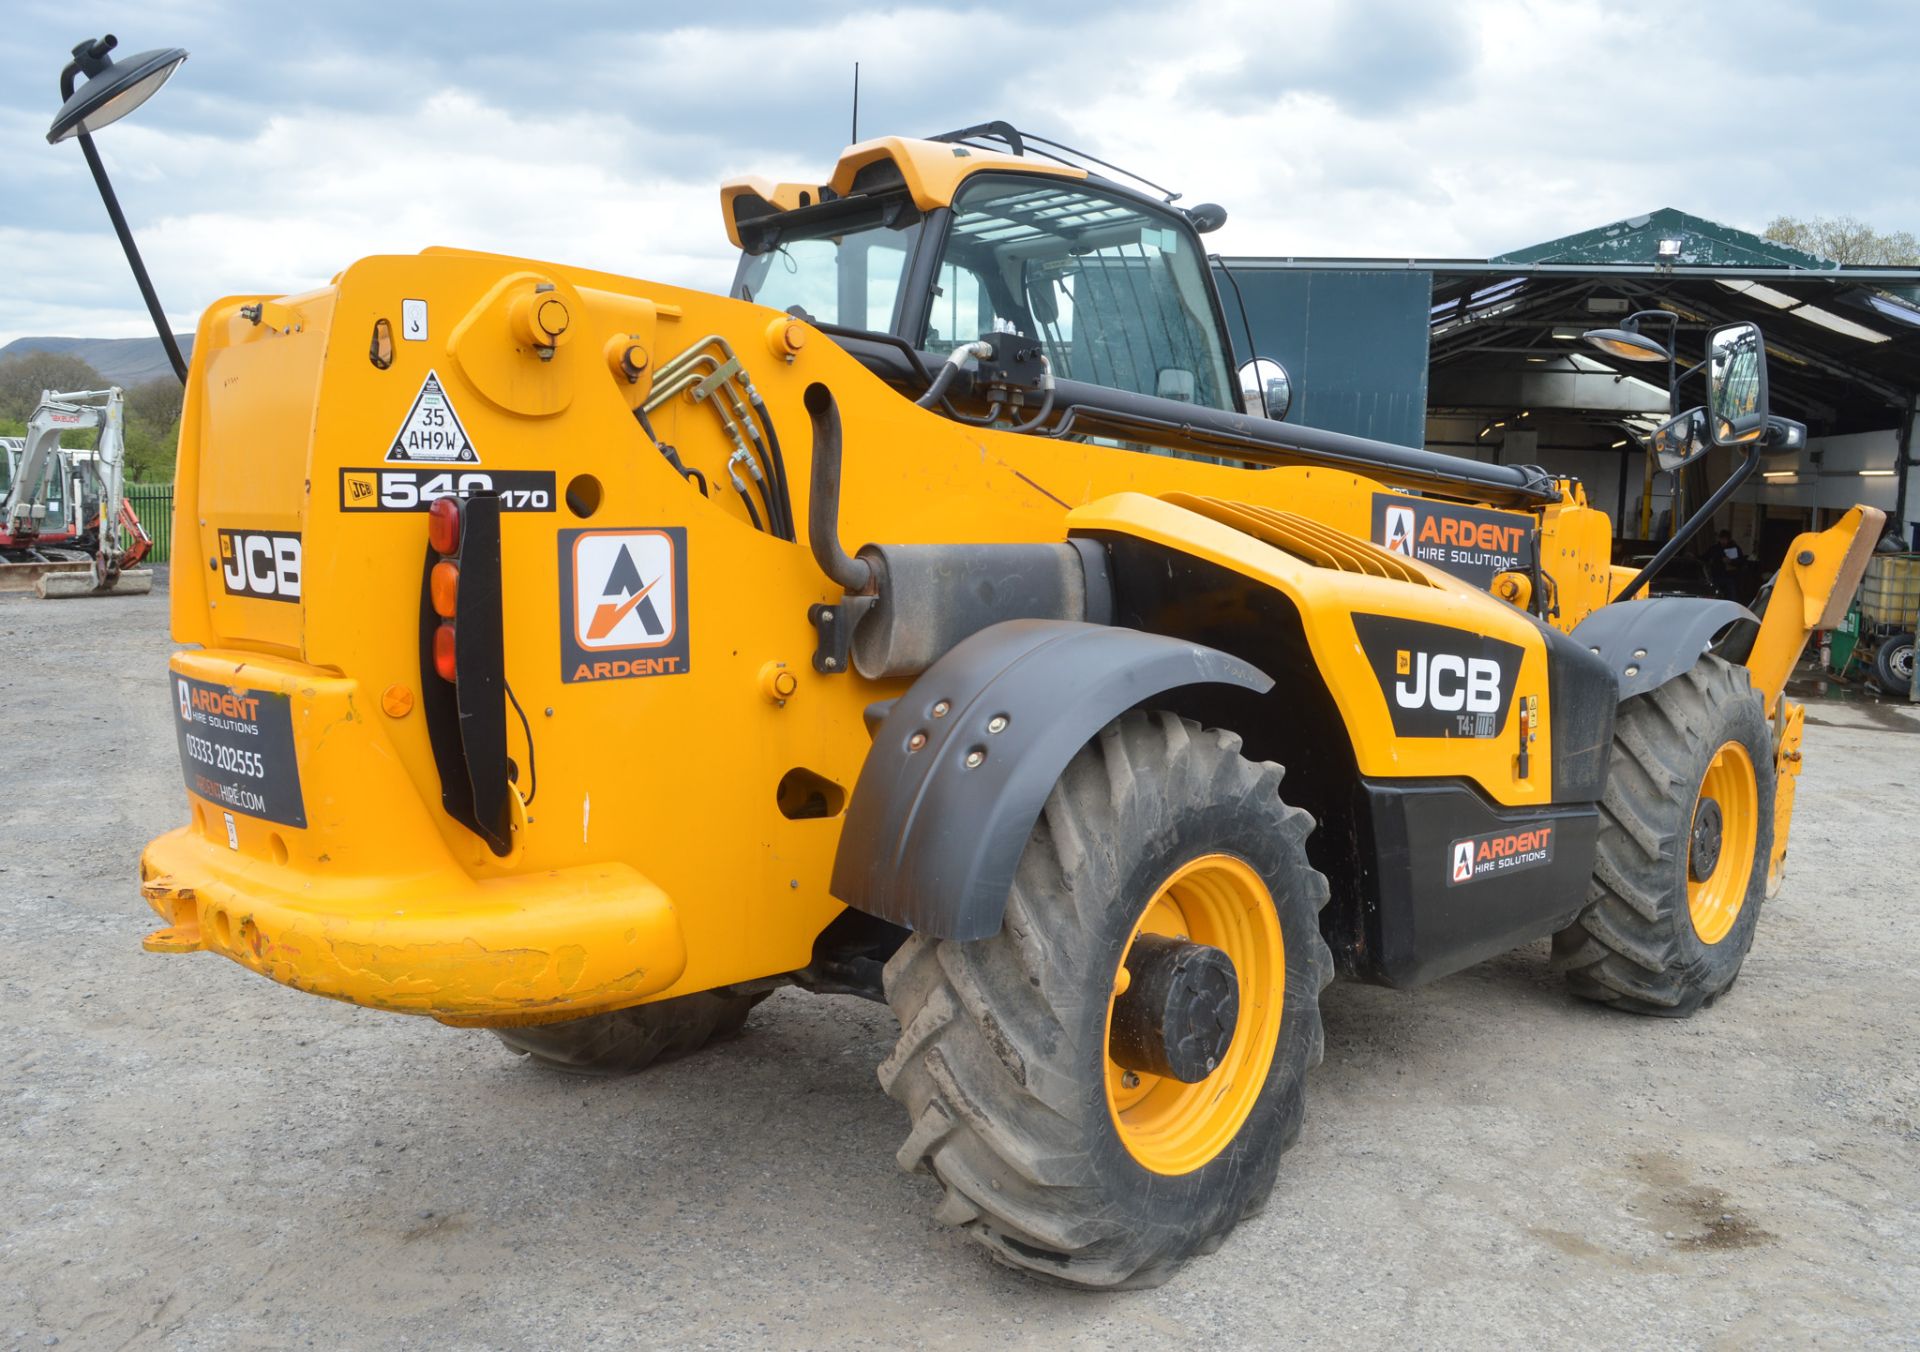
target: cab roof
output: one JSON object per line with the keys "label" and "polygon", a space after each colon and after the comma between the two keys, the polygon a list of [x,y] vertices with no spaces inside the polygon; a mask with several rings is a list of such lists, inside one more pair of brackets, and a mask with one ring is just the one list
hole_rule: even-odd
{"label": "cab roof", "polygon": [[965,178],[990,170],[1010,170],[1071,180],[1087,180],[1087,169],[955,142],[891,136],[863,141],[844,150],[826,184],[776,183],[754,175],[729,180],[721,187],[721,206],[729,238],[735,247],[743,247],[742,226],[762,218],[850,196],[877,193],[904,187],[919,211],[949,206]]}

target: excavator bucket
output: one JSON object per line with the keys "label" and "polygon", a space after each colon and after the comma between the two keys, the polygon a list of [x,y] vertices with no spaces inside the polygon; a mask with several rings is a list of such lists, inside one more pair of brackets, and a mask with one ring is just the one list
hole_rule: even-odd
{"label": "excavator bucket", "polygon": [[153,585],[152,571],[147,569],[123,571],[105,583],[96,582],[92,565],[42,572],[34,582],[34,590],[41,599],[58,599],[87,596],[136,595],[151,593]]}

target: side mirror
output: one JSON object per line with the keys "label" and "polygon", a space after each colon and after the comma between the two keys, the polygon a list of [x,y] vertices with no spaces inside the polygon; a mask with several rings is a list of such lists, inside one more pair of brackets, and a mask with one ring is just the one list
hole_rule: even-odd
{"label": "side mirror", "polygon": [[1284,420],[1291,403],[1292,390],[1290,376],[1282,364],[1270,358],[1255,358],[1241,365],[1238,374],[1244,411],[1251,415],[1262,416],[1278,421]]}
{"label": "side mirror", "polygon": [[1758,440],[1767,432],[1769,409],[1767,369],[1763,338],[1757,324],[1737,323],[1714,330],[1709,337],[1707,360],[1707,433],[1713,446],[1748,445]]}
{"label": "side mirror", "polygon": [[1704,409],[1696,407],[1679,414],[1654,430],[1649,440],[1649,449],[1654,454],[1660,472],[1671,472],[1681,469],[1703,456],[1713,447],[1706,434],[1707,421]]}

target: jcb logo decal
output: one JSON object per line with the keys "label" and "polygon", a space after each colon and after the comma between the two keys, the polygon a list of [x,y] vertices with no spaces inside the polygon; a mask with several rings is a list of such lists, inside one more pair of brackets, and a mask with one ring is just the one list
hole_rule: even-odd
{"label": "jcb logo decal", "polygon": [[1498,662],[1483,658],[1464,658],[1452,653],[1411,653],[1403,648],[1396,653],[1396,674],[1402,677],[1394,686],[1395,701],[1402,709],[1431,708],[1446,712],[1494,713],[1500,708],[1501,674]]}
{"label": "jcb logo decal", "polygon": [[1397,736],[1487,738],[1500,733],[1513,699],[1522,656],[1519,645],[1443,625],[1391,616],[1354,614],[1356,632],[1381,689]]}
{"label": "jcb logo decal", "polygon": [[685,529],[676,527],[607,530],[560,531],[562,595],[562,679],[571,682],[680,674],[689,670]]}
{"label": "jcb logo decal", "polygon": [[292,532],[238,531],[222,529],[218,533],[221,572],[227,593],[271,601],[298,602],[301,596],[302,548],[300,534]]}

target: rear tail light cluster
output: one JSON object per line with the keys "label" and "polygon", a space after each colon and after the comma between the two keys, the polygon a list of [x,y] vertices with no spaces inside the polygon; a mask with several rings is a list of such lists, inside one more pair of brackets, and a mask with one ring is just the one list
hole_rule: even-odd
{"label": "rear tail light cluster", "polygon": [[428,509],[428,535],[431,548],[442,557],[431,568],[429,587],[431,606],[441,621],[433,636],[432,653],[435,671],[444,681],[456,681],[455,623],[459,584],[459,554],[462,520],[459,502],[450,496],[433,500]]}

